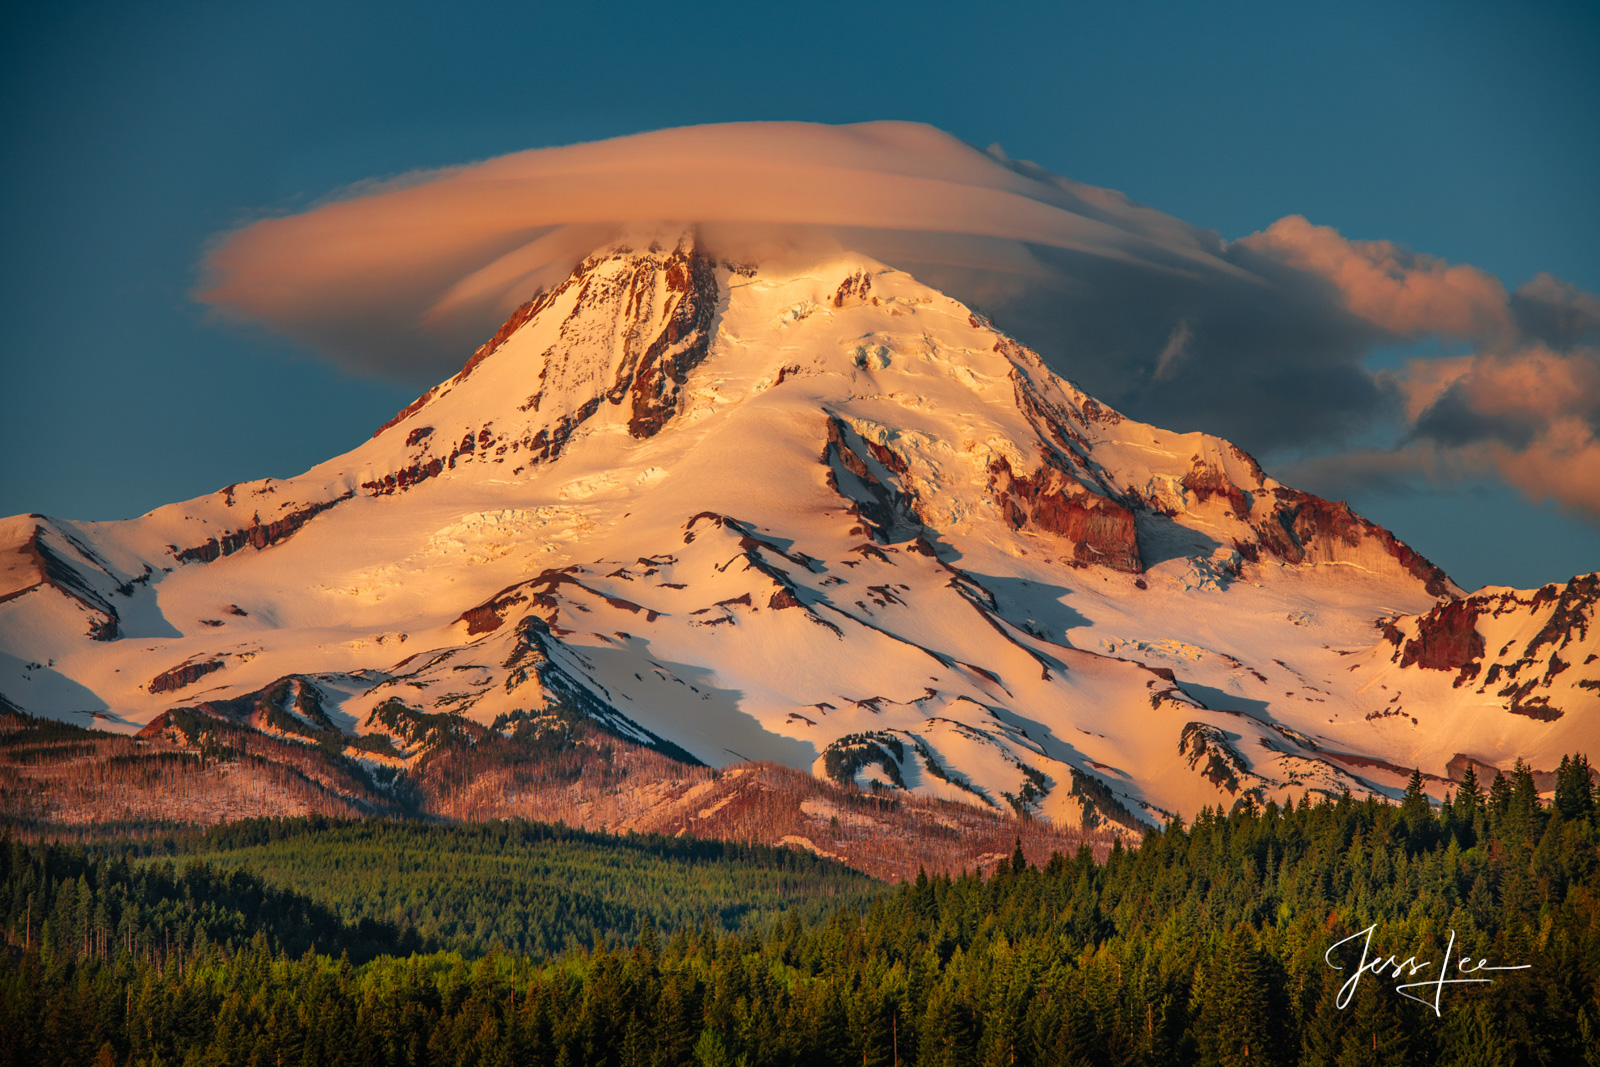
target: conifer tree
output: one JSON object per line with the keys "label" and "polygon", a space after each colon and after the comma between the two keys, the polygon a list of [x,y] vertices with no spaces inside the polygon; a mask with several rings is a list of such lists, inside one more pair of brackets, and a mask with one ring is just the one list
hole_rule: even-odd
{"label": "conifer tree", "polygon": [[1529,766],[1519,757],[1516,761],[1510,781],[1510,788],[1504,820],[1500,833],[1503,838],[1529,846],[1536,840],[1541,828],[1541,811],[1537,789]]}
{"label": "conifer tree", "polygon": [[1424,781],[1419,768],[1414,770],[1402,799],[1400,813],[1413,847],[1425,847],[1431,844],[1434,822],[1431,804],[1424,788]]}
{"label": "conifer tree", "polygon": [[1491,825],[1497,827],[1510,811],[1512,791],[1510,782],[1503,773],[1497,770],[1496,775],[1489,788],[1486,807],[1491,820]]}
{"label": "conifer tree", "polygon": [[1554,806],[1564,819],[1576,819],[1592,814],[1595,808],[1595,786],[1586,754],[1578,754],[1574,756],[1563,756],[1557,771]]}

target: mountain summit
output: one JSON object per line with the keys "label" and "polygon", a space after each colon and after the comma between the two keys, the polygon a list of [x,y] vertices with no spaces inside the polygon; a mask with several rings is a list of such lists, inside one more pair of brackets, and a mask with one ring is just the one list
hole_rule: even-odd
{"label": "mountain summit", "polygon": [[721,262],[687,239],[604,249],[515,313],[455,376],[425,393],[359,447],[295,478],[244,483],[125,522],[83,523],[20,515],[0,523],[0,688],[4,706],[54,718],[92,715],[111,729],[194,738],[195,714],[345,754],[366,768],[402,769],[446,733],[508,730],[574,715],[675,758],[718,766],[763,759],[879,790],[906,790],[1069,824],[1133,829],[1213,805],[1345,791],[1394,795],[1415,766],[1436,792],[1468,766],[1551,765],[1593,738],[1600,709],[1600,575],[1535,591],[1485,590],[1468,597],[1420,554],[1344,506],[1280,485],[1233,444],[1201,433],[1171,433],[1121,416],[1050,372],[1035,354],[962,305],[875,261],[848,254],[792,274]]}

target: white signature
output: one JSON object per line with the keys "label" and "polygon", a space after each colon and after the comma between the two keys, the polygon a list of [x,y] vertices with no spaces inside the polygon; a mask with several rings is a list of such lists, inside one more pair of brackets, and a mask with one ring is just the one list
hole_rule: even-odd
{"label": "white signature", "polygon": [[[1335,950],[1352,941],[1362,939],[1361,961],[1354,974],[1341,986],[1335,1005],[1341,1010],[1347,1006],[1353,996],[1362,977],[1367,974],[1377,975],[1387,969],[1391,978],[1412,978],[1434,966],[1431,961],[1418,962],[1414,955],[1401,962],[1394,956],[1376,958],[1371,955],[1371,940],[1376,923],[1332,945],[1325,954],[1325,961],[1333,970],[1345,970],[1331,958]],[[1450,977],[1451,957],[1456,935],[1453,929],[1436,978],[1423,981],[1397,984],[1394,989],[1401,995],[1429,1006],[1440,1017],[1440,1003],[1444,986],[1459,984],[1487,984],[1494,980],[1487,977]],[[1456,974],[1474,975],[1488,971],[1510,971],[1530,969],[1532,965],[1506,966],[1489,966],[1486,959],[1477,960],[1475,966],[1472,957],[1463,956],[1455,961]],[[1433,989],[1431,999],[1411,991]]]}

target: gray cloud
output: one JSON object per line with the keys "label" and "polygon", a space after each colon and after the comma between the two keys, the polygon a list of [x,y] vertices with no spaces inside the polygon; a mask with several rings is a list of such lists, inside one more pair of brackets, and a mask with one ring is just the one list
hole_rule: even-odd
{"label": "gray cloud", "polygon": [[1428,439],[1448,447],[1460,447],[1481,442],[1494,442],[1514,450],[1526,450],[1540,434],[1541,421],[1536,415],[1526,412],[1487,412],[1477,405],[1467,389],[1457,382],[1448,387],[1418,418],[1412,430],[1415,437]]}
{"label": "gray cloud", "polygon": [[1555,350],[1564,351],[1580,345],[1600,345],[1600,297],[1585,292],[1548,274],[1541,273],[1510,295],[1510,307],[1520,333]]}

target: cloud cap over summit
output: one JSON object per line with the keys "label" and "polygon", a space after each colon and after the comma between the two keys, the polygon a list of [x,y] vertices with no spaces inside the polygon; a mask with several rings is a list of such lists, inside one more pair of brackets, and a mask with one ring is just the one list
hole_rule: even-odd
{"label": "cloud cap over summit", "polygon": [[846,127],[796,123],[744,123],[680,128],[573,146],[531,150],[468,165],[359,186],[303,214],[260,221],[229,235],[212,252],[203,300],[234,316],[258,320],[303,340],[358,369],[433,377],[460,360],[411,338],[419,325],[445,337],[458,328],[477,334],[624,226],[642,223],[696,224],[706,229],[727,256],[761,256],[796,245],[825,248],[829,237],[887,248],[920,261],[1008,273],[1037,267],[1015,245],[1035,244],[1157,272],[1235,273],[1221,258],[1219,238],[1109,193],[977,150],[930,126],[880,121]]}
{"label": "cloud cap over summit", "polygon": [[[200,298],[229,319],[258,322],[311,346],[352,371],[428,383],[449,375],[518,303],[556,282],[587,253],[625,234],[692,225],[719,256],[798,266],[844,247],[898,267],[990,316],[1086,389],[1143,420],[1222,434],[1252,450],[1321,453],[1310,467],[1326,483],[1492,476],[1591,516],[1600,512],[1596,434],[1600,392],[1591,373],[1597,334],[1596,298],[1543,274],[1513,294],[1488,273],[1378,241],[1355,241],[1294,215],[1234,242],[1126,198],[972,146],[929,126],[894,121],[843,126],[770,122],[686,127],[512,155],[355,187],[301,214],[258,221],[221,238],[212,249]],[[1563,405],[1523,404],[1512,433],[1468,435],[1458,427],[1505,424],[1488,390],[1471,387],[1515,365],[1520,379],[1549,375],[1594,391]],[[1398,371],[1374,372],[1365,364],[1377,348],[1440,338],[1454,344],[1446,409],[1418,404],[1444,370],[1437,360],[1415,359]],[[1375,464],[1372,450],[1342,455],[1350,440],[1376,432],[1394,440]]]}

